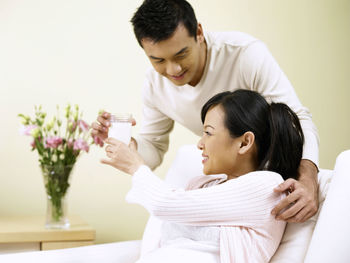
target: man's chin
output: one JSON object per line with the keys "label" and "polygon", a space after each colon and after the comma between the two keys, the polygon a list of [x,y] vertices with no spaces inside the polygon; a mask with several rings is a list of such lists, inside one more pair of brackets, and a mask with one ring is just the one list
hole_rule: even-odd
{"label": "man's chin", "polygon": [[176,80],[172,78],[167,77],[167,79],[177,86],[182,86],[187,84],[187,81],[185,80]]}
{"label": "man's chin", "polygon": [[188,79],[187,72],[188,74],[187,70],[184,75],[183,74],[182,78],[178,79],[170,76],[164,76],[168,79],[174,84],[178,86],[182,86],[188,84],[189,80]]}

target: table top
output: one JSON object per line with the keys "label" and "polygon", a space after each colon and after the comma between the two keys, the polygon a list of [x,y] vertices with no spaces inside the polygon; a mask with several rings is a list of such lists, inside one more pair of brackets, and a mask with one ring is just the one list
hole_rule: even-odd
{"label": "table top", "polygon": [[70,227],[69,229],[45,229],[45,216],[41,215],[42,216],[0,216],[0,243],[23,242],[31,242],[54,241],[62,241],[95,240],[95,231],[93,228],[77,215],[68,216]]}

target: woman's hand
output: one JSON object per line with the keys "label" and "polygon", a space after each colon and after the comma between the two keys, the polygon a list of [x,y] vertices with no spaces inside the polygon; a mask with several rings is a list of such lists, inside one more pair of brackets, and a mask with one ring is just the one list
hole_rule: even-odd
{"label": "woman's hand", "polygon": [[110,165],[128,174],[133,175],[144,162],[140,155],[138,154],[137,149],[137,144],[134,138],[131,139],[129,146],[122,142],[113,138],[109,138],[104,142],[108,145],[105,147],[106,155],[111,159],[101,159],[101,163]]}

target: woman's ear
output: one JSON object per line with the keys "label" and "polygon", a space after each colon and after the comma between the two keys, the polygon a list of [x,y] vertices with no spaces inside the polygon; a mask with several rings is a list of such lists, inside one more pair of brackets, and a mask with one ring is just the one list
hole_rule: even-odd
{"label": "woman's ear", "polygon": [[244,154],[248,152],[252,149],[253,149],[254,144],[255,140],[255,136],[253,132],[247,131],[249,132],[245,132],[240,138],[241,139],[241,143],[239,151],[240,154]]}

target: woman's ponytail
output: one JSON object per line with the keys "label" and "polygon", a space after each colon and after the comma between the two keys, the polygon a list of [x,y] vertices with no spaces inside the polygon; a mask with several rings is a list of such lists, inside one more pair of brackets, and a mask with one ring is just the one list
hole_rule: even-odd
{"label": "woman's ponytail", "polygon": [[277,172],[277,173],[281,174],[284,179],[293,178],[297,179],[298,169],[302,156],[304,137],[298,116],[285,104],[281,103],[272,103],[270,106],[270,114],[269,118],[270,128],[270,146],[265,159],[263,162],[266,166],[265,169]]}

